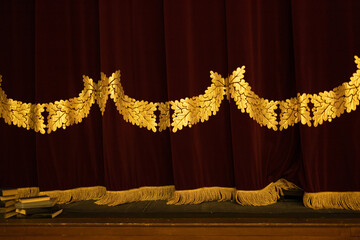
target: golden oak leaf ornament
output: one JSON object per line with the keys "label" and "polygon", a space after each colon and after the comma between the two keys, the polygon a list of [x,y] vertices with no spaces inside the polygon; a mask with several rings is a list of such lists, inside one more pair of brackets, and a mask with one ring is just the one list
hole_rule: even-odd
{"label": "golden oak leaf ornament", "polygon": [[[163,131],[170,127],[175,132],[202,122],[208,121],[210,117],[217,114],[225,94],[228,100],[232,98],[237,107],[242,113],[246,113],[260,125],[276,131],[285,129],[299,122],[304,125],[317,127],[327,121],[331,122],[334,118],[339,117],[345,112],[355,111],[360,101],[360,58],[355,55],[355,62],[357,66],[357,70],[351,77],[349,82],[345,82],[332,90],[321,92],[316,94],[298,93],[296,97],[283,100],[270,100],[262,98],[254,92],[244,78],[245,66],[238,68],[228,77],[224,78],[216,72],[210,71],[211,84],[201,95],[164,102],[150,102],[143,100],[137,100],[126,95],[120,80],[120,71],[116,71],[109,78],[101,72],[101,79],[96,83],[87,76],[83,76],[84,88],[77,97],[48,103],[27,103],[8,98],[1,86],[2,77],[0,74],[0,118],[4,119],[5,123],[42,133],[51,133],[60,128],[64,129],[80,122],[87,117],[93,104],[96,102],[102,114],[104,113],[109,96],[114,102],[118,111],[126,122],[153,131]],[[47,114],[47,124],[44,123],[44,117],[42,113],[46,110]],[[280,109],[279,122],[275,111],[278,107]],[[159,109],[159,120],[155,113]],[[314,104],[312,108],[308,107],[310,102]]]}

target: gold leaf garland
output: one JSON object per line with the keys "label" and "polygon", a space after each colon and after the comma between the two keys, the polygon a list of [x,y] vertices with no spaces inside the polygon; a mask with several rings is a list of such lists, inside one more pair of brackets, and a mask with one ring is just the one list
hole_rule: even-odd
{"label": "gold leaf garland", "polygon": [[297,93],[297,97],[288,99],[279,102],[279,107],[281,111],[279,124],[280,126],[280,130],[286,129],[290,126],[295,126],[293,125],[299,122],[300,122],[304,125],[307,124],[310,128],[312,119],[310,115],[310,109],[308,105],[310,101],[311,95],[309,94],[303,94]]}
{"label": "gold leaf garland", "polygon": [[[164,102],[151,102],[134,99],[126,95],[120,81],[120,70],[107,77],[101,72],[101,79],[96,83],[89,77],[83,75],[84,87],[78,97],[48,103],[38,104],[26,103],[8,98],[1,86],[2,79],[0,74],[0,117],[4,119],[5,123],[14,125],[42,133],[50,133],[60,128],[64,128],[81,122],[89,113],[92,106],[96,102],[104,115],[107,101],[109,97],[114,101],[118,112],[122,115],[124,120],[134,125],[145,128],[154,132],[165,130],[172,127],[173,132],[183,129],[208,120],[210,116],[216,115],[226,94],[228,100],[232,98],[240,111],[246,113],[260,125],[276,131],[285,129],[299,122],[304,125],[317,127],[327,121],[331,122],[334,118],[339,117],[345,112],[355,111],[359,104],[360,96],[360,59],[355,55],[355,62],[357,66],[357,70],[350,79],[350,81],[344,83],[330,91],[326,91],[315,94],[298,93],[296,97],[280,101],[261,98],[251,90],[251,86],[244,79],[245,67],[238,68],[227,78],[223,78],[220,74],[210,71],[212,82],[203,94],[189,98]],[[46,109],[48,113],[47,124],[44,123],[44,118],[42,114]],[[281,111],[278,122],[275,110],[279,107]],[[158,109],[160,113],[158,123],[155,113]],[[311,101],[313,105],[311,109],[308,105]]]}
{"label": "gold leaf garland", "polygon": [[[107,101],[110,94],[110,87],[112,83],[109,82],[109,80],[104,73],[101,73],[101,80],[97,83],[96,88],[97,89],[95,99],[96,97],[96,101],[99,106],[102,115],[104,114]],[[113,79],[112,81],[114,81]]]}
{"label": "gold leaf garland", "polygon": [[6,123],[10,125],[12,124],[21,127],[28,129],[26,130],[32,129],[37,132],[45,133],[45,129],[44,118],[42,114],[44,111],[45,104],[40,104],[24,103],[20,101],[14,100],[10,98],[7,98],[7,96],[1,87],[2,80],[2,76],[0,74],[0,117],[4,119]]}
{"label": "gold leaf garland", "polygon": [[84,88],[78,97],[67,100],[62,100],[51,103],[46,104],[46,108],[49,114],[48,117],[47,132],[50,133],[57,130],[59,127],[64,129],[69,126],[80,123],[89,114],[91,107],[95,101],[95,96],[94,92],[95,90],[95,86],[93,80],[87,76],[83,76]]}
{"label": "gold leaf garland", "polygon": [[349,113],[356,110],[357,106],[359,105],[360,91],[360,59],[355,55],[355,62],[357,65],[358,70],[354,73],[349,82],[345,82],[341,85],[328,92],[328,91],[321,92],[318,94],[313,94],[311,97],[311,101],[314,105],[313,109],[312,107],[314,126],[322,125],[325,120],[331,122],[335,118],[341,116],[345,111]]}
{"label": "gold leaf garland", "polygon": [[145,127],[149,130],[156,132],[156,125],[157,127],[155,111],[157,110],[157,104],[152,102],[142,101],[144,100],[138,101],[125,95],[123,88],[120,82],[120,71],[115,71],[109,79],[110,91],[110,96],[114,101],[118,111],[122,115],[124,120],[140,127]]}
{"label": "gold leaf garland", "polygon": [[237,68],[229,78],[228,83],[228,90],[231,96],[234,100],[238,108],[244,113],[246,111],[252,119],[262,126],[266,126],[270,129],[277,130],[278,123],[276,119],[276,115],[275,111],[277,108],[278,101],[270,101],[266,99],[261,98],[252,91],[250,86],[244,79],[245,68],[244,66],[241,68]]}
{"label": "gold leaf garland", "polygon": [[219,110],[220,105],[224,97],[225,91],[225,82],[223,78],[218,74],[211,71],[210,75],[212,79],[212,83],[206,90],[204,94],[190,98],[187,98],[169,102],[174,112],[172,116],[172,120],[171,126],[173,127],[172,131],[175,132],[181,129],[186,126],[192,127],[191,126],[196,124],[200,121],[203,122],[208,120],[211,115],[215,115]]}
{"label": "gold leaf garland", "polygon": [[160,132],[167,129],[171,127],[170,114],[170,102],[161,102],[159,103],[158,104],[158,108],[160,112],[159,119],[158,127]]}

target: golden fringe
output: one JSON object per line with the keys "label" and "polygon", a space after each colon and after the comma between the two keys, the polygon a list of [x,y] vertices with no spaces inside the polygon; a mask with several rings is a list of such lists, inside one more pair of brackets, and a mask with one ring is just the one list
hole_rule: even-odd
{"label": "golden fringe", "polygon": [[56,198],[58,204],[70,203],[71,202],[85,200],[95,200],[99,199],[105,195],[106,193],[106,188],[102,186],[96,186],[92,187],[83,187],[74,189],[49,191],[40,192],[40,195],[47,195],[51,197],[52,198]]}
{"label": "golden fringe", "polygon": [[260,190],[248,191],[240,190],[236,191],[235,199],[240,205],[257,206],[263,206],[273,204],[277,202],[277,201],[283,193],[282,190],[293,189],[300,189],[295,184],[291,183],[284,179],[279,179],[278,181],[274,183],[270,183],[269,185],[264,188]]}
{"label": "golden fringe", "polygon": [[37,196],[39,195],[39,188],[37,187],[29,187],[25,188],[19,188],[17,189],[19,197],[19,198],[23,198]]}
{"label": "golden fringe", "polygon": [[190,190],[175,191],[175,192],[172,198],[168,200],[167,204],[175,205],[192,204],[199,204],[203,202],[212,201],[219,201],[219,202],[233,199],[234,194],[236,190],[234,189],[236,188],[214,187],[204,187],[206,188],[202,188]]}
{"label": "golden fringe", "polygon": [[309,208],[316,209],[341,209],[356,210],[360,210],[360,192],[319,192],[315,193],[304,193],[303,200],[304,205]]}
{"label": "golden fringe", "polygon": [[121,191],[107,191],[105,195],[95,203],[99,205],[103,205],[114,206],[122,204],[127,203],[138,201],[162,200],[166,200],[170,198],[174,192],[175,189],[174,186],[160,186],[158,187],[142,187],[140,188]]}

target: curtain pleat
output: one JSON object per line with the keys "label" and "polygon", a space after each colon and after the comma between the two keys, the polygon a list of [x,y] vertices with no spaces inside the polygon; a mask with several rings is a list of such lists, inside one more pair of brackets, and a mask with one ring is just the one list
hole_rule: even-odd
{"label": "curtain pleat", "polygon": [[[296,96],[294,77],[291,14],[290,1],[226,1],[227,31],[229,72],[233,71],[238,67],[245,65],[245,79],[249,84],[256,95],[262,98],[270,100],[281,100]],[[281,178],[285,178],[299,184],[299,177],[303,175],[301,171],[301,154],[299,140],[299,131],[297,126],[290,128],[285,131],[276,131],[262,127],[247,115],[241,112],[233,101],[231,107],[231,126],[234,161],[234,168],[237,190],[256,190],[261,189]],[[280,113],[279,108],[274,111]]]}
{"label": "curtain pleat", "polygon": [[[204,94],[207,88],[211,84],[210,69],[226,77],[227,73],[226,65],[227,61],[226,42],[225,6],[223,1],[180,1],[164,1],[164,12],[167,80],[169,100],[174,101]],[[229,116],[229,110],[227,102],[223,101],[218,112],[205,123],[183,128],[175,134],[170,135],[175,188],[177,190],[194,189],[204,187],[234,187],[232,152]]]}
{"label": "curtain pleat", "polygon": [[[35,8],[35,72],[36,102],[45,103],[70,99],[78,96],[85,86],[82,80],[83,75],[89,76],[95,80],[100,79],[99,52],[98,15],[98,8],[97,1],[67,1],[59,2],[36,0],[34,4]],[[103,171],[101,125],[100,111],[92,107],[89,118],[85,118],[81,125],[77,125],[67,131],[59,131],[52,134],[36,135],[36,153],[38,184],[41,190],[51,190],[103,185]],[[58,114],[62,114],[66,114],[67,111]]]}
{"label": "curtain pleat", "polygon": [[306,193],[304,200],[306,206],[316,208],[328,207],[358,209],[358,200],[346,194],[360,191],[358,138],[360,114],[356,109],[359,102],[359,67],[354,62],[354,56],[360,52],[360,19],[357,15],[360,5],[359,1],[261,0],[173,0],[75,1],[18,0],[0,2],[0,75],[0,153],[0,187],[39,187],[41,192],[61,198],[63,202],[96,198],[98,204],[114,205],[135,201],[164,199],[170,204],[185,204],[216,200],[220,201],[232,199],[243,205],[265,205],[277,201],[283,189],[303,188]]}
{"label": "curtain pleat", "polygon": [[[294,42],[295,76],[297,92],[304,92],[318,94],[325,91],[329,92],[345,82],[349,82],[352,75],[356,70],[354,62],[354,55],[359,54],[360,48],[359,42],[360,38],[360,30],[356,27],[360,24],[360,20],[357,15],[357,10],[360,6],[359,1],[315,1],[292,1],[292,7]],[[317,127],[300,126],[301,144],[301,149],[303,156],[303,163],[306,175],[305,181],[302,185],[307,192],[333,191],[337,192],[346,191],[360,191],[360,181],[356,170],[359,166],[359,140],[355,133],[359,131],[359,111],[346,113]],[[317,100],[325,108],[321,111],[332,111],[326,102],[326,95]],[[343,101],[340,97],[343,93],[331,96],[333,102]],[[351,96],[351,93],[345,92],[345,96]],[[303,11],[307,13],[305,17]]]}
{"label": "curtain pleat", "polygon": [[[5,91],[8,97],[26,102],[35,102],[35,80],[34,57],[35,26],[34,21],[34,4],[30,1],[0,1],[0,29],[2,37],[0,39],[0,50],[1,54],[0,63],[0,73],[3,77],[1,84],[1,88]],[[0,129],[0,139],[1,143],[0,158],[0,185],[11,187],[22,187],[37,186],[37,172],[36,155],[35,132],[29,131],[13,126],[8,126],[1,118]]]}
{"label": "curtain pleat", "polygon": [[[100,19],[100,36],[101,64],[102,72],[109,76],[117,70],[121,70],[121,81],[125,94],[133,99],[150,102],[167,102],[166,63],[163,12],[163,1],[148,1],[144,0],[128,1],[99,1]],[[103,128],[102,135],[104,147],[105,184],[108,189],[114,191],[125,190],[147,186],[164,186],[173,185],[170,138],[168,131],[155,133],[145,128],[134,127],[120,115],[113,101],[109,100],[103,117]]]}

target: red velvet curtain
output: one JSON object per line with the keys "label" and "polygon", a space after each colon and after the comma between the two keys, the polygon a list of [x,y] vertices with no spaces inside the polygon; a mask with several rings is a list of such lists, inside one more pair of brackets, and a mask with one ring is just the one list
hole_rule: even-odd
{"label": "red velvet curtain", "polygon": [[[228,67],[229,74],[241,65],[245,65],[245,79],[251,86],[254,92],[265,99],[282,100],[296,96],[296,92],[294,76],[294,64],[293,47],[291,1],[226,1],[227,17]],[[236,188],[247,190],[260,189],[280,178],[285,178],[295,183],[300,184],[303,175],[302,168],[301,147],[298,126],[292,127],[284,131],[274,131],[265,127],[261,127],[247,115],[238,110],[235,104],[231,104],[231,123],[234,160],[234,169],[236,173]]]}
{"label": "red velvet curtain", "polygon": [[[331,90],[349,79],[356,69],[353,56],[359,55],[360,47],[360,31],[359,27],[360,19],[357,13],[360,8],[360,1],[327,1],[293,1],[292,6],[293,24],[295,76],[297,92],[303,92],[314,93]],[[332,121],[315,128],[300,126],[303,161],[305,176],[304,189],[308,192],[331,191],[360,191],[360,179],[358,174],[360,153],[358,147],[360,142],[356,134],[360,131],[359,126],[360,114],[358,110],[350,113],[346,113]]]}
{"label": "red velvet curtain", "polygon": [[[226,78],[238,67],[245,65],[245,78],[254,92],[262,98],[272,100],[285,100],[303,93],[312,94],[330,90],[348,81],[355,71],[354,56],[360,52],[360,19],[357,15],[360,9],[359,1],[263,0],[173,0],[76,1],[17,0],[0,2],[0,73],[3,77],[1,87],[9,98],[28,103],[47,103],[76,97],[84,87],[81,76],[87,75],[96,82],[101,79],[101,71],[108,76],[121,69],[121,81],[125,94],[135,99],[156,102],[173,101],[202,94],[211,83],[209,72],[213,70]],[[97,106],[93,106],[88,116],[80,123],[46,134],[42,134],[0,122],[0,187],[39,186],[42,191],[101,185],[110,190],[124,190],[146,186],[160,186],[175,185],[176,191],[208,187],[234,187],[240,190],[258,190],[281,178],[294,182],[308,192],[335,191],[360,191],[360,182],[357,171],[360,154],[357,135],[360,116],[358,110],[348,113],[316,127],[297,124],[281,131],[275,131],[262,126],[238,109],[233,99],[224,99],[216,115],[191,127],[185,127],[175,133],[169,131],[153,132],[124,121],[113,101],[108,100],[103,117]],[[275,111],[280,116],[280,108]]]}

